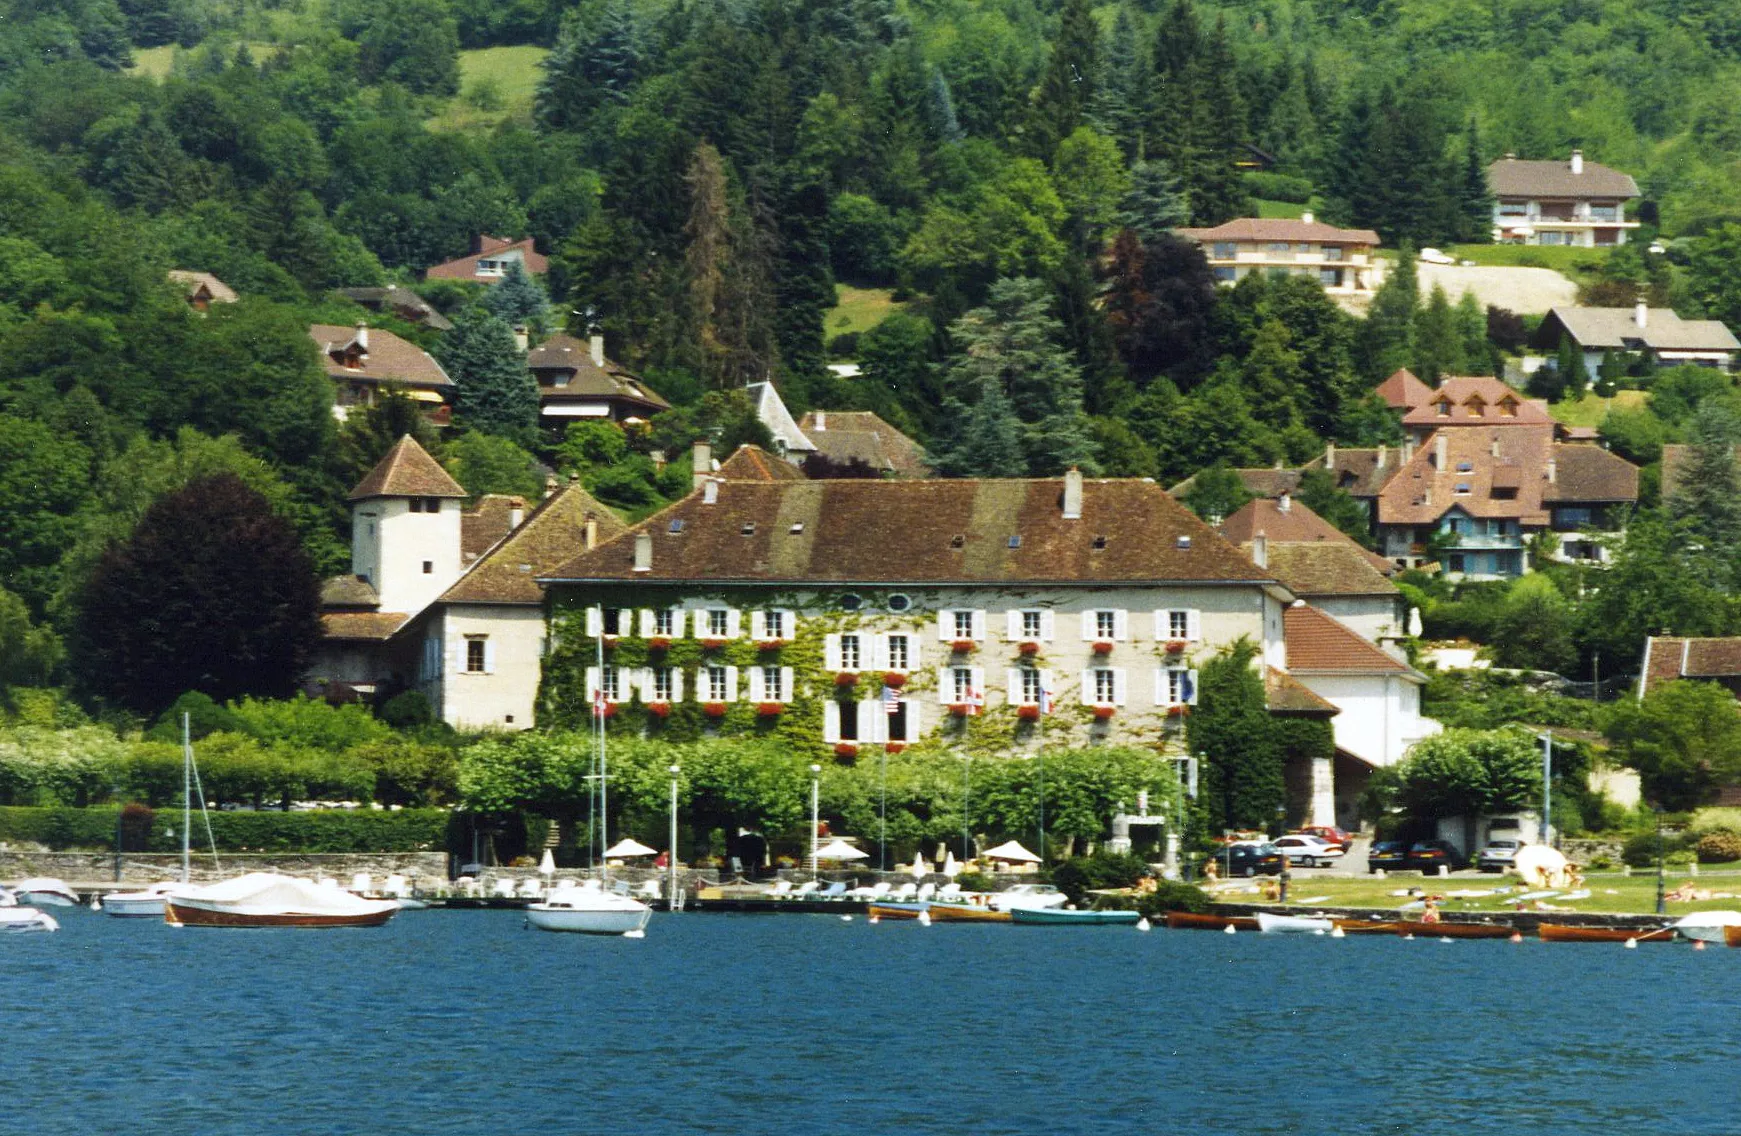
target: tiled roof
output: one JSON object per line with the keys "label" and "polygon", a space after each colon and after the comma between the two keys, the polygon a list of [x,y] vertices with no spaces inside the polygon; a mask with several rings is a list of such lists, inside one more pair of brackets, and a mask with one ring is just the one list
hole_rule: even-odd
{"label": "tiled roof", "polygon": [[538,577],[585,551],[585,523],[590,516],[597,524],[597,539],[602,543],[627,531],[623,521],[573,481],[542,502],[521,525],[467,570],[437,601],[443,603],[484,603],[541,604],[544,592],[537,582]]}
{"label": "tiled roof", "polygon": [[401,438],[352,491],[347,499],[354,501],[374,497],[418,497],[465,498],[469,494],[408,434]]}
{"label": "tiled roof", "polygon": [[389,639],[410,617],[404,613],[362,612],[322,612],[321,617],[323,637],[330,640],[349,640],[382,641]]}
{"label": "tiled roof", "polygon": [[475,504],[463,512],[461,518],[461,564],[469,564],[485,553],[513,529],[513,514],[516,509],[525,510],[525,499],[519,496],[488,494],[479,498]]}
{"label": "tiled roof", "polygon": [[1279,544],[1324,542],[1346,548],[1366,562],[1370,570],[1388,575],[1395,569],[1393,564],[1362,546],[1302,503],[1289,497],[1275,499],[1261,498],[1253,499],[1217,527],[1228,540],[1241,545],[1249,544],[1260,532],[1265,536],[1272,550]]}
{"label": "tiled roof", "polygon": [[[541,399],[546,404],[571,400],[619,399],[636,404],[650,413],[669,409],[669,402],[645,385],[640,378],[607,358],[601,366],[594,361],[589,344],[566,334],[556,334],[545,340],[527,354],[527,365],[538,379]],[[563,386],[556,385],[559,377],[567,380]]]}
{"label": "tiled roof", "polygon": [[[1506,426],[1551,424],[1552,418],[1539,402],[1529,399],[1500,380],[1489,376],[1447,377],[1427,400],[1410,410],[1402,419],[1404,425],[1437,428],[1443,426]],[[1440,414],[1440,403],[1450,403],[1449,414]],[[1508,415],[1502,412],[1507,405],[1513,412]]]}
{"label": "tiled roof", "polygon": [[1340,709],[1311,690],[1288,674],[1273,667],[1265,667],[1264,674],[1267,707],[1271,714],[1294,716],[1315,716],[1330,717],[1340,713]]}
{"label": "tiled roof", "polygon": [[494,284],[502,278],[497,276],[481,277],[477,275],[478,260],[483,257],[496,255],[515,248],[523,250],[523,265],[527,275],[542,275],[548,271],[548,258],[536,252],[532,238],[515,241],[480,234],[474,241],[475,251],[470,255],[432,266],[425,271],[425,278],[445,278],[480,281]]}
{"label": "tiled roof", "polygon": [[[1296,468],[1242,468],[1233,470],[1247,491],[1255,496],[1270,498],[1297,491],[1301,473]],[[1196,474],[1172,486],[1168,491],[1171,496],[1182,499],[1188,495],[1196,480]]]}
{"label": "tiled roof", "polygon": [[874,469],[902,477],[923,478],[933,476],[922,447],[872,412],[811,411],[799,419],[799,427],[821,455],[837,463],[862,461]]}
{"label": "tiled roof", "polygon": [[1649,308],[1644,326],[1637,324],[1635,308],[1556,307],[1550,310],[1549,318],[1557,321],[1580,347],[1587,350],[1630,349],[1635,342],[1657,351],[1724,352],[1741,352],[1741,343],[1720,320],[1683,320],[1670,308]]}
{"label": "tiled roof", "polygon": [[1586,198],[1625,199],[1638,197],[1638,186],[1631,176],[1603,165],[1585,160],[1580,173],[1573,174],[1570,160],[1531,160],[1504,158],[1491,164],[1487,170],[1490,188],[1496,197],[1549,198]]}
{"label": "tiled roof", "polygon": [[236,292],[211,273],[186,270],[171,270],[167,273],[169,280],[183,285],[189,298],[194,297],[203,286],[212,302],[237,303],[238,297]]}
{"label": "tiled roof", "polygon": [[805,479],[805,474],[797,467],[752,444],[746,443],[741,445],[726,461],[720,464],[716,472],[717,476],[729,480],[762,481],[793,481]]}
{"label": "tiled roof", "polygon": [[1327,614],[1302,602],[1297,602],[1284,610],[1284,633],[1286,644],[1288,670],[1293,673],[1332,672],[1408,675],[1414,673],[1411,668]]}
{"label": "tiled roof", "polygon": [[[1373,562],[1374,556],[1355,544],[1321,543],[1270,543],[1267,552],[1269,569],[1291,592],[1308,599],[1317,596],[1395,595],[1399,591],[1387,576],[1397,569],[1387,561],[1377,558],[1389,571],[1380,571]],[[1242,544],[1242,548],[1249,552],[1250,544]]]}
{"label": "tiled roof", "polygon": [[452,330],[453,324],[430,304],[415,293],[396,284],[383,287],[358,287],[337,289],[337,293],[371,310],[391,309],[399,317],[438,331]]}
{"label": "tiled roof", "polygon": [[1375,388],[1374,392],[1389,406],[1397,410],[1411,410],[1423,404],[1431,397],[1433,389],[1404,367],[1394,372]]}
{"label": "tiled roof", "polygon": [[1307,468],[1324,467],[1330,471],[1337,487],[1359,499],[1375,498],[1383,486],[1404,465],[1402,447],[1383,446],[1372,448],[1345,448],[1332,446],[1326,448],[1325,453],[1307,464]]}
{"label": "tiled roof", "polygon": [[[436,361],[426,352],[389,331],[378,329],[315,324],[310,327],[310,334],[321,351],[323,368],[330,377],[343,382],[368,381],[401,384],[451,390],[452,382]],[[359,334],[366,331],[367,348],[358,343]],[[346,360],[354,361],[356,366],[346,366]]]}
{"label": "tiled roof", "polygon": [[693,494],[630,530],[653,538],[650,571],[633,571],[635,536],[626,534],[570,561],[549,574],[554,580],[740,581],[915,584],[1039,582],[1073,584],[1132,582],[1269,583],[1275,580],[1153,483],[1137,479],[1085,480],[1080,519],[1066,520],[1060,515],[1065,479],[1005,480],[843,480],[771,483],[728,481],[716,483],[717,503],[707,504],[704,493]]}
{"label": "tiled roof", "polygon": [[377,608],[380,602],[378,593],[366,578],[350,574],[330,578],[323,582],[320,597],[320,605],[323,609],[336,608]]}
{"label": "tiled roof", "polygon": [[1549,503],[1572,502],[1635,502],[1638,496],[1639,468],[1602,447],[1586,444],[1556,443],[1550,449],[1555,469],[1555,479],[1543,487],[1543,501]]}
{"label": "tiled roof", "polygon": [[[1454,506],[1471,517],[1513,519],[1527,526],[1545,526],[1549,519],[1542,506],[1542,489],[1551,442],[1551,425],[1532,428],[1447,429],[1434,432],[1396,476],[1388,482],[1377,498],[1377,521],[1388,525],[1432,524]],[[1510,480],[1517,484],[1514,497],[1495,496],[1495,471],[1499,473],[1500,489]],[[1444,462],[1438,461],[1442,443]]]}
{"label": "tiled roof", "polygon": [[1679,678],[1741,678],[1741,637],[1686,638],[1678,637],[1649,637],[1646,644],[1644,665],[1641,677],[1644,693],[1648,694],[1662,685]]}
{"label": "tiled roof", "polygon": [[1380,242],[1378,234],[1371,230],[1345,230],[1321,222],[1287,218],[1238,218],[1212,228],[1181,228],[1176,231],[1182,236],[1200,243],[1220,241],[1278,241],[1327,243],[1378,246]]}

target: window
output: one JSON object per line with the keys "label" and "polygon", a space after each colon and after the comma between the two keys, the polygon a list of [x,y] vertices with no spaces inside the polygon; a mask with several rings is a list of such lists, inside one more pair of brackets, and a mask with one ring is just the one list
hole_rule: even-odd
{"label": "window", "polygon": [[859,611],[863,605],[863,600],[861,596],[855,593],[846,593],[838,597],[837,606],[841,611],[852,612]]}
{"label": "window", "polygon": [[724,702],[730,700],[733,694],[729,680],[727,666],[711,665],[706,668],[707,700],[711,702]]}
{"label": "window", "polygon": [[910,649],[909,636],[904,634],[892,634],[887,637],[886,644],[888,669],[894,671],[907,671],[910,667]]}
{"label": "window", "polygon": [[433,514],[441,512],[441,500],[438,498],[426,498],[424,512]]}
{"label": "window", "polygon": [[1020,639],[1034,641],[1040,640],[1043,636],[1043,613],[1037,610],[1025,610],[1020,613],[1021,620]]}
{"label": "window", "polygon": [[786,613],[782,610],[775,610],[763,613],[763,637],[772,640],[782,639],[786,638]]}
{"label": "window", "polygon": [[905,612],[911,608],[911,598],[904,594],[891,594],[887,598],[885,607],[891,612]]}
{"label": "window", "polygon": [[1219,283],[1234,283],[1238,277],[1235,268],[1222,266],[1224,267],[1214,267],[1212,270],[1213,278]]}
{"label": "window", "polygon": [[788,701],[789,695],[784,680],[784,668],[777,666],[764,666],[759,668],[761,676],[761,700],[766,701],[779,702]]}
{"label": "window", "polygon": [[1286,253],[1290,251],[1290,243],[1285,241],[1273,241],[1266,244],[1266,250],[1271,253]]}
{"label": "window", "polygon": [[1344,254],[1344,250],[1341,246],[1329,245],[1322,246],[1321,253],[1323,259],[1330,261],[1338,261],[1342,260]]}
{"label": "window", "polygon": [[1342,270],[1335,268],[1320,268],[1318,275],[1320,285],[1328,287],[1340,287],[1342,283]]}
{"label": "window", "polygon": [[956,610],[952,614],[954,637],[958,639],[970,639],[975,638],[973,612],[964,610]]}
{"label": "window", "polygon": [[1007,540],[1007,547],[1010,549],[1019,549],[1022,544],[1022,537],[1019,535],[1010,535]]}
{"label": "window", "polygon": [[607,702],[622,702],[622,693],[619,668],[615,666],[604,666],[600,672],[599,691]]}
{"label": "window", "polygon": [[1094,612],[1096,638],[1110,640],[1116,638],[1117,624],[1116,612],[1108,610]]}
{"label": "window", "polygon": [[651,701],[671,702],[675,696],[675,667],[664,666],[651,668],[648,691]]}
{"label": "window", "polygon": [[603,612],[602,633],[607,636],[619,636],[626,633],[626,622],[623,618],[624,610],[607,608]]}
{"label": "window", "polygon": [[1093,703],[1097,705],[1115,705],[1117,701],[1117,685],[1115,673],[1112,668],[1096,668],[1090,672],[1093,682]]}
{"label": "window", "polygon": [[888,738],[893,741],[902,741],[911,740],[909,726],[911,711],[909,700],[903,698],[897,705],[894,711],[887,714]]}
{"label": "window", "polygon": [[675,625],[675,612],[671,609],[655,609],[652,613],[652,628],[654,636],[664,638],[673,637]]}
{"label": "window", "polygon": [[486,640],[479,638],[469,638],[466,642],[466,672],[471,673],[486,673],[486,652],[487,644]]}
{"label": "window", "polygon": [[1447,399],[1441,399],[1434,403],[1436,412],[1439,417],[1450,417],[1452,409],[1452,403]]}
{"label": "window", "polygon": [[1212,246],[1212,259],[1221,260],[1231,260],[1237,258],[1238,248],[1235,242],[1215,242]]}
{"label": "window", "polygon": [[1471,417],[1484,417],[1486,406],[1484,401],[1477,396],[1470,399],[1464,404]]}
{"label": "window", "polygon": [[1457,482],[1455,488],[1455,495],[1469,495],[1471,492],[1471,484],[1467,482]]}
{"label": "window", "polygon": [[1091,542],[1091,549],[1094,551],[1101,551],[1106,549],[1107,545],[1107,537],[1103,535],[1096,535]]}
{"label": "window", "polygon": [[973,702],[975,695],[973,680],[973,667],[953,667],[951,671],[950,687],[951,693],[951,702],[961,704],[969,704]]}
{"label": "window", "polygon": [[1450,566],[1450,571],[1456,573],[1463,573],[1465,570],[1465,558],[1463,554],[1453,554],[1449,556]]}
{"label": "window", "polygon": [[423,512],[423,500],[420,498],[412,498],[409,502],[409,511],[413,513],[419,513]]}
{"label": "window", "polygon": [[722,609],[710,609],[706,612],[707,620],[707,635],[711,638],[724,638],[729,637],[729,611]]}
{"label": "window", "polygon": [[1167,612],[1167,624],[1166,633],[1168,638],[1172,640],[1186,640],[1191,638],[1191,625],[1190,612],[1183,610],[1173,610]]}
{"label": "window", "polygon": [[856,702],[837,702],[838,726],[838,740],[844,742],[855,742],[861,739],[860,716],[861,704]]}
{"label": "window", "polygon": [[1043,687],[1041,672],[1034,668],[1024,668],[1019,671],[1020,682],[1019,691],[1021,704],[1036,705],[1040,703]]}
{"label": "window", "polygon": [[433,561],[426,560],[422,562],[422,574],[433,574]]}
{"label": "window", "polygon": [[671,520],[668,527],[668,532],[673,535],[680,534],[685,530],[686,522],[681,518]]}
{"label": "window", "polygon": [[840,669],[844,671],[856,671],[860,669],[861,663],[860,636],[856,634],[843,634],[839,639],[840,662]]}

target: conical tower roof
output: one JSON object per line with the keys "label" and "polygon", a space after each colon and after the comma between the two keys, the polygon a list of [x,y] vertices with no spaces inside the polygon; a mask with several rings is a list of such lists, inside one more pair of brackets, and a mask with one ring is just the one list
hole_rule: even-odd
{"label": "conical tower roof", "polygon": [[352,501],[382,497],[408,497],[465,498],[470,496],[410,435],[404,435],[351,492],[348,499]]}

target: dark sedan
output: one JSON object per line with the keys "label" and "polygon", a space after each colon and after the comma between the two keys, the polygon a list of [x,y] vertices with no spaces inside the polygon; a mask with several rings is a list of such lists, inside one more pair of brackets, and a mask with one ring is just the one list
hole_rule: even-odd
{"label": "dark sedan", "polygon": [[1429,840],[1415,843],[1408,848],[1405,867],[1419,870],[1424,873],[1436,873],[1442,865],[1452,872],[1467,867],[1467,860],[1455,846],[1444,840]]}
{"label": "dark sedan", "polygon": [[1370,846],[1367,863],[1369,872],[1401,870],[1407,866],[1407,860],[1410,844],[1405,841],[1377,841]]}
{"label": "dark sedan", "polygon": [[1279,875],[1283,867],[1283,855],[1273,844],[1238,844],[1227,847],[1217,857],[1228,876]]}

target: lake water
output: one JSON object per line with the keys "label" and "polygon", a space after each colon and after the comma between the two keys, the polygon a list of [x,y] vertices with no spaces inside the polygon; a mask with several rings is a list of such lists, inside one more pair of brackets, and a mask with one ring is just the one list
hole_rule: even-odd
{"label": "lake water", "polygon": [[535,933],[513,912],[409,912],[379,931],[237,931],[185,929],[67,910],[60,934],[0,938],[5,991],[0,1067],[10,1104],[0,1107],[0,1132],[11,1133],[708,1133],[1446,1133],[1741,1132],[1741,950],[1646,945],[1415,941],[1081,928],[891,924],[827,916],[656,915],[643,941]]}

